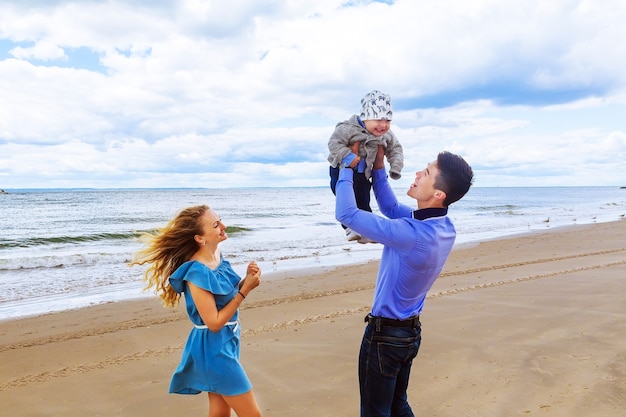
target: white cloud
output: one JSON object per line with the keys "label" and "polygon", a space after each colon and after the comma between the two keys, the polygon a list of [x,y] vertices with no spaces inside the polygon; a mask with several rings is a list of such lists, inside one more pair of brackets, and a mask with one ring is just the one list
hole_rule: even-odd
{"label": "white cloud", "polygon": [[13,48],[10,52],[11,55],[19,59],[33,59],[46,61],[49,60],[57,60],[66,58],[64,50],[57,45],[53,43],[43,41],[37,43],[32,47],[19,47]]}
{"label": "white cloud", "polygon": [[[504,3],[495,0],[430,2],[401,0],[388,4],[378,2],[304,1],[180,1],[176,2],[112,1],[81,2],[60,0],[46,3],[3,2],[0,6],[0,185],[4,188],[73,186],[82,187],[327,185],[326,143],[335,124],[358,110],[360,98],[374,87],[393,94],[395,109],[393,128],[405,148],[405,180],[443,148],[464,154],[477,170],[477,185],[625,185],[624,150],[626,95],[626,46],[623,42],[626,5],[623,1],[521,0]],[[95,62],[79,62],[78,49],[90,51]],[[604,168],[611,168],[605,176],[590,175],[591,170]]]}

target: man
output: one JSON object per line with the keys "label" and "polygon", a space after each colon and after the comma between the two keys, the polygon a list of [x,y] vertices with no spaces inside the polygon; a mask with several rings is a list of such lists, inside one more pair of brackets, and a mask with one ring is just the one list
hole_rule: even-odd
{"label": "man", "polygon": [[398,202],[388,182],[383,151],[380,146],[374,164],[372,177],[374,193],[380,210],[387,218],[357,208],[352,185],[353,170],[343,163],[336,187],[336,219],[363,236],[384,245],[379,268],[371,313],[364,319],[367,323],[359,354],[359,375],[362,417],[387,416],[399,417],[414,416],[406,395],[412,361],[417,355],[421,340],[421,330],[419,318],[427,293],[440,273],[455,241],[456,231],[447,214],[448,206],[464,196],[472,184],[474,171],[460,156],[444,151],[423,170],[416,173],[415,180],[406,194],[417,201],[417,209]]}

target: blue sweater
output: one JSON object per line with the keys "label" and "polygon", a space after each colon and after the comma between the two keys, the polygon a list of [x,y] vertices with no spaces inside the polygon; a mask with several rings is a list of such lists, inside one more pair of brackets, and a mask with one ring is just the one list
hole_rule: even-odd
{"label": "blue sweater", "polygon": [[371,315],[395,319],[405,319],[420,314],[423,308],[426,296],[442,269],[455,241],[456,233],[454,226],[447,215],[447,209],[431,208],[416,210],[407,205],[399,203],[390,186],[385,169],[376,170],[372,172],[373,187],[378,206],[384,217],[357,208],[353,190],[353,169],[343,168],[340,173],[336,188],[336,219],[360,234],[384,245],[378,273]]}

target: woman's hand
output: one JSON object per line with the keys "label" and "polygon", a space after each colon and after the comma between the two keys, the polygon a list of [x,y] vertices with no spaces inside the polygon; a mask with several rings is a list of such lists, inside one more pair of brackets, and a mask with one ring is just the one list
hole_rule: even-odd
{"label": "woman's hand", "polygon": [[258,265],[257,265],[255,261],[251,261],[248,266],[247,269],[247,275],[252,275],[259,271],[260,271],[260,269]]}
{"label": "woman's hand", "polygon": [[244,296],[247,296],[252,290],[260,285],[261,277],[261,270],[255,261],[251,261],[247,268],[247,272],[246,276],[242,282],[240,289]]}

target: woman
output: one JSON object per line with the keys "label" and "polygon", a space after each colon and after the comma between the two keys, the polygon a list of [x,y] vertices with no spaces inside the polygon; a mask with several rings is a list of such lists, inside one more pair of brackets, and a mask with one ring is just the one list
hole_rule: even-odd
{"label": "woman", "polygon": [[260,284],[261,270],[254,261],[248,265],[246,277],[242,280],[223,257],[218,244],[227,239],[226,228],[219,215],[205,205],[184,209],[157,234],[146,236],[147,246],[138,253],[133,265],[149,264],[144,277],[148,288],[154,288],[155,293],[162,298],[166,306],[175,307],[184,293],[188,316],[194,325],[183,352],[181,361],[171,380],[169,392],[181,394],[198,394],[204,391],[208,392],[209,408],[209,417],[230,417],[232,408],[239,417],[259,417],[261,413],[252,390],[252,386],[239,360],[240,346],[239,306],[248,294]]}

